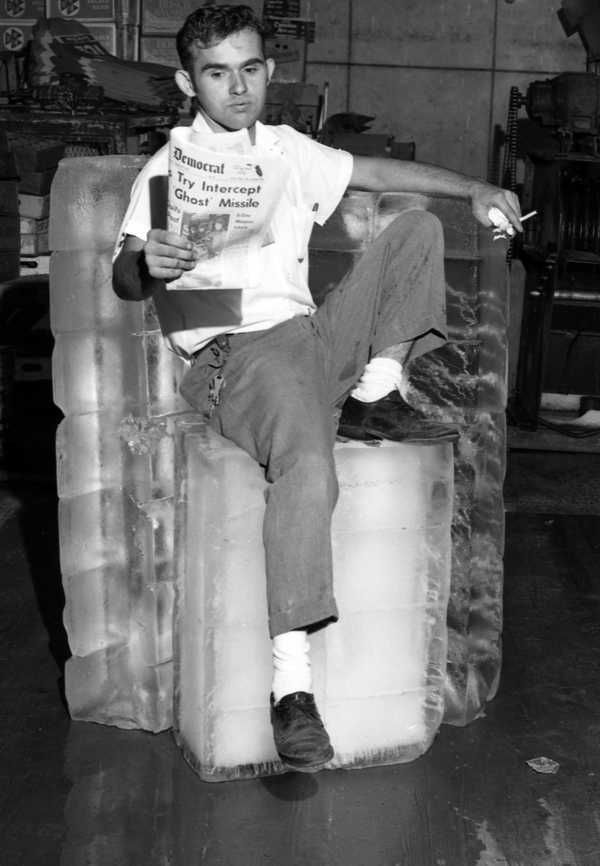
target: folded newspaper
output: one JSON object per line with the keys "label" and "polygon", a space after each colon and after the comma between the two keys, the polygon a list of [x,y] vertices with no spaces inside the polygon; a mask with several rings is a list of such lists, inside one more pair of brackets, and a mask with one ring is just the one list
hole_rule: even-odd
{"label": "folded newspaper", "polygon": [[247,130],[221,134],[199,134],[189,127],[178,127],[171,131],[169,156],[168,229],[186,238],[194,245],[198,255],[196,267],[166,285],[169,290],[226,289],[250,289],[258,285],[260,270],[260,248],[271,240],[269,226],[282,195],[289,169],[281,158],[274,156],[264,157],[253,154]]}

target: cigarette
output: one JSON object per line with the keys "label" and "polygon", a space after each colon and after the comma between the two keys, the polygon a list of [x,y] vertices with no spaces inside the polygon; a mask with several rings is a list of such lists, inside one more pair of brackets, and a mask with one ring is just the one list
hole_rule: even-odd
{"label": "cigarette", "polygon": [[521,217],[519,221],[522,222],[527,219],[537,214],[537,210],[534,210]]}

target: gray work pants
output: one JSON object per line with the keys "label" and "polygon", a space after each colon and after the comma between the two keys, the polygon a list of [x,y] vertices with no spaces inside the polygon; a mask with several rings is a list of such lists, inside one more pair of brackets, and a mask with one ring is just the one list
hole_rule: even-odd
{"label": "gray work pants", "polygon": [[331,519],[339,492],[333,456],[336,428],[336,411],[359,378],[370,358],[386,347],[413,340],[412,358],[443,344],[446,337],[442,226],[434,215],[416,209],[401,215],[371,243],[358,263],[312,316],[293,318],[265,331],[230,335],[225,352],[215,342],[202,349],[180,388],[184,397],[197,411],[207,413],[208,380],[218,369],[225,382],[208,422],[215,430],[242,448],[264,467],[269,484],[263,534],[266,554],[267,596],[271,637],[290,630],[335,620],[339,616],[333,593]]}

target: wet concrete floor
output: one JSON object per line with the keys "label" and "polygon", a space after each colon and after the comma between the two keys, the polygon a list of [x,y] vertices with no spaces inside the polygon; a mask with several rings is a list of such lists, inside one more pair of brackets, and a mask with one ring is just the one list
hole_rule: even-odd
{"label": "wet concrete floor", "polygon": [[[15,471],[0,475],[0,576],[3,602],[0,615],[1,698],[0,703],[0,863],[4,866],[304,866],[589,866],[600,862],[600,513],[587,502],[577,514],[577,476],[599,486],[598,455],[576,454],[580,476],[560,453],[509,455],[504,650],[502,686],[483,717],[464,728],[443,726],[428,753],[408,764],[354,771],[324,771],[313,776],[294,774],[250,781],[212,784],[202,782],[186,764],[168,731],[158,735],[70,721],[63,701],[61,670],[69,651],[63,628],[51,438],[55,415],[36,411],[25,424]],[[543,756],[558,764],[556,773],[539,773],[526,762]]]}

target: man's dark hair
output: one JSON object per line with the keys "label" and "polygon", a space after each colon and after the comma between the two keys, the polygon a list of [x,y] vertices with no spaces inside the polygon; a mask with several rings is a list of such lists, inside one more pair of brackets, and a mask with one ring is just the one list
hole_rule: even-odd
{"label": "man's dark hair", "polygon": [[193,70],[194,57],[193,48],[198,47],[213,47],[234,33],[245,31],[256,32],[260,37],[264,55],[265,45],[265,31],[261,22],[250,7],[243,5],[224,4],[222,5],[210,4],[202,6],[188,15],[176,38],[176,46],[182,68],[191,74]]}

